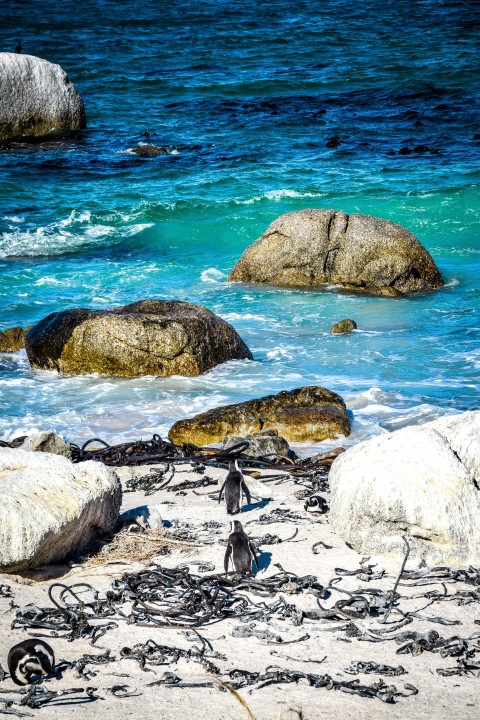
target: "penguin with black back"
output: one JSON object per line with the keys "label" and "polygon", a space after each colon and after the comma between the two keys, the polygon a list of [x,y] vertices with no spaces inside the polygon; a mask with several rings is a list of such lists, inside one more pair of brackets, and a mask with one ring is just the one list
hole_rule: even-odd
{"label": "penguin with black back", "polygon": [[43,640],[33,638],[21,642],[12,647],[9,652],[7,661],[9,672],[14,683],[18,685],[27,685],[44,676],[50,675],[54,669],[55,661],[53,649]]}
{"label": "penguin with black back", "polygon": [[228,538],[226,551],[224,558],[224,566],[225,572],[228,572],[230,558],[235,572],[252,574],[252,562],[254,562],[258,571],[258,561],[255,546],[243,529],[242,524],[238,521],[232,521],[231,526],[231,533]]}
{"label": "penguin with black back", "polygon": [[242,491],[247,499],[249,505],[251,501],[251,496],[245,481],[244,476],[238,466],[238,460],[230,462],[228,474],[220,490],[218,502],[220,503],[224,492],[225,496],[226,508],[228,514],[235,514],[240,512],[241,507]]}
{"label": "penguin with black back", "polygon": [[313,512],[321,514],[327,513],[329,509],[329,506],[325,498],[319,495],[313,495],[306,499],[304,506],[305,511],[309,512]]}
{"label": "penguin with black back", "polygon": [[19,40],[15,49],[15,53],[19,54],[22,53],[22,45],[20,40]]}

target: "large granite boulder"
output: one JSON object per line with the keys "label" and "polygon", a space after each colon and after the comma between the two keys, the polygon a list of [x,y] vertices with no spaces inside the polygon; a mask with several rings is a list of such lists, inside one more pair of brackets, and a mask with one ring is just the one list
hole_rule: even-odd
{"label": "large granite boulder", "polygon": [[22,137],[33,138],[57,136],[67,132],[84,129],[86,125],[85,108],[81,97],[62,68],[58,65],[33,56],[14,53],[2,52],[0,56],[0,142]]}
{"label": "large granite boulder", "polygon": [[74,465],[67,458],[46,453],[0,448],[0,572],[15,572],[61,561],[75,553],[77,555],[87,550],[101,534],[110,532],[117,522],[121,501],[121,484],[114,472],[102,464],[90,461]]}
{"label": "large granite boulder", "polygon": [[258,432],[265,428],[275,429],[286,440],[300,442],[306,441],[317,442],[340,435],[350,435],[350,425],[344,401],[340,396],[324,388],[315,386],[308,386],[290,391],[283,391],[278,394],[212,409],[188,419],[176,422],[169,431],[169,439],[176,444],[187,442],[200,446],[212,443],[222,442],[228,435],[245,436]]}
{"label": "large granite boulder", "polygon": [[25,348],[25,337],[29,328],[25,329],[19,326],[14,327],[5,329],[6,330],[0,332],[0,352],[9,353],[13,353]]}
{"label": "large granite boulder", "polygon": [[164,376],[177,375],[192,376],[200,374],[223,362],[235,359],[253,359],[250,351],[232,326],[203,307],[179,301],[144,300],[111,310],[91,310],[80,308],[53,313],[42,320],[29,331],[26,338],[26,352],[33,368],[55,370],[68,375],[98,373],[128,377],[147,375]]}
{"label": "large granite boulder", "polygon": [[395,296],[442,287],[443,281],[433,259],[413,234],[398,224],[366,215],[356,214],[350,215],[332,210],[307,209],[284,214],[272,223],[261,237],[244,251],[228,279],[234,281],[304,287],[336,285],[351,291]]}
{"label": "large granite boulder", "polygon": [[329,521],[344,540],[364,555],[403,554],[405,550],[402,535],[409,536],[412,547],[412,556],[429,564],[480,564],[480,410],[442,418],[420,426],[411,426],[361,443],[349,449],[334,461],[330,474],[332,495]]}

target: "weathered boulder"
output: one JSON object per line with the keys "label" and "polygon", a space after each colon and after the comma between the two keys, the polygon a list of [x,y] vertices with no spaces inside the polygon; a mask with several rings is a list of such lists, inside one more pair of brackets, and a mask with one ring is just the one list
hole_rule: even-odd
{"label": "weathered boulder", "polygon": [[330,334],[339,334],[350,333],[357,328],[356,322],[350,319],[345,319],[334,324],[330,330]]}
{"label": "weathered boulder", "polygon": [[53,313],[42,320],[29,331],[26,338],[26,349],[29,361],[34,368],[53,370],[69,375],[95,373],[132,377],[144,375],[168,376],[175,375],[194,376],[209,370],[218,364],[235,359],[253,359],[250,351],[232,326],[203,307],[180,301],[145,300],[110,310],[91,310],[80,308]]}
{"label": "weathered boulder", "polygon": [[84,129],[86,125],[85,108],[81,97],[62,68],[58,65],[33,56],[14,53],[2,52],[0,56],[0,141],[6,141],[20,137],[35,138],[58,135],[66,132]]}
{"label": "weathered boulder", "polygon": [[63,438],[52,431],[46,431],[27,436],[23,441],[20,447],[20,449],[31,452],[41,452],[64,456],[65,458],[71,459],[72,455],[71,447]]}
{"label": "weathered boulder", "polygon": [[405,547],[401,538],[404,534],[411,539],[412,556],[430,563],[480,565],[480,410],[447,417],[419,426],[411,426],[392,433],[379,436],[350,448],[334,461],[330,474],[332,495],[329,521],[337,532],[360,553],[371,555],[397,553],[403,555]]}
{"label": "weathered boulder", "polygon": [[30,328],[24,329],[19,326],[8,328],[0,332],[0,352],[9,353],[17,352],[25,347],[25,338],[26,334]]}
{"label": "weathered boulder", "polygon": [[283,391],[278,394],[244,402],[215,408],[189,419],[177,421],[170,430],[169,439],[176,444],[187,442],[201,446],[211,443],[221,442],[229,435],[244,436],[259,432],[265,427],[276,429],[281,436],[288,440],[300,442],[305,441],[319,442],[327,438],[333,438],[340,434],[346,435],[350,434],[350,425],[344,401],[340,396],[324,388],[315,386],[309,386],[289,391]]}
{"label": "weathered boulder", "polygon": [[74,553],[78,555],[87,550],[99,535],[111,531],[117,522],[121,501],[121,485],[115,473],[102,464],[90,461],[74,465],[66,458],[46,453],[33,453],[18,449],[0,448],[0,571],[6,572],[23,570],[61,561]]}
{"label": "weathered boulder", "polygon": [[366,215],[356,214],[350,215],[332,210],[307,209],[284,214],[272,223],[261,237],[244,251],[228,279],[234,281],[306,287],[337,285],[351,291],[395,296],[442,287],[443,281],[433,259],[413,234],[398,224]]}
{"label": "weathered boulder", "polygon": [[268,428],[244,437],[230,435],[225,438],[223,445],[223,449],[229,449],[242,442],[248,441],[249,446],[240,451],[245,455],[258,458],[263,457],[268,457],[273,460],[278,457],[289,457],[292,452],[287,441],[278,435],[278,431],[273,429]]}

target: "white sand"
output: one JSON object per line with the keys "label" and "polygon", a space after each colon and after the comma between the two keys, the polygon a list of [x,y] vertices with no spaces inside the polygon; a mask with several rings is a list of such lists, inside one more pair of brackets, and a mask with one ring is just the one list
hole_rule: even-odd
{"label": "white sand", "polygon": [[[297,717],[294,710],[301,710],[308,720],[322,717],[395,719],[405,718],[477,718],[480,695],[479,679],[472,677],[440,677],[436,668],[456,667],[455,657],[442,659],[439,653],[425,652],[419,656],[397,655],[395,642],[370,643],[347,638],[343,632],[330,632],[326,629],[342,625],[348,621],[306,621],[298,627],[286,621],[272,621],[267,628],[288,642],[308,633],[309,640],[288,645],[270,644],[256,637],[242,638],[232,637],[231,632],[239,621],[230,620],[198,629],[226,659],[211,658],[224,673],[236,667],[261,672],[271,665],[320,674],[328,673],[335,680],[356,678],[368,685],[382,678],[377,675],[348,675],[344,670],[352,660],[370,661],[404,667],[408,674],[397,677],[383,677],[384,682],[402,691],[406,682],[418,687],[418,695],[399,699],[394,705],[333,690],[309,688],[306,683],[275,685],[254,691],[240,690],[257,720],[274,720],[282,711],[284,719]],[[210,679],[200,664],[181,660],[177,665],[152,667],[153,672],[142,672],[135,660],[121,659],[108,665],[87,667],[99,673],[88,682],[76,678],[74,670],[67,670],[61,679],[47,682],[49,689],[94,686],[103,699],[94,702],[26,711],[47,718],[134,718],[171,720],[184,717],[213,720],[247,718],[247,713],[230,693],[213,688],[188,688],[146,687],[166,671],[175,672],[185,682],[204,682]],[[295,499],[294,493],[302,488],[290,481],[281,485],[269,484],[266,494],[272,496],[267,505],[243,512],[238,518],[245,524],[276,508],[290,508],[303,516],[305,521],[263,525],[253,522],[244,527],[251,536],[261,536],[271,532],[287,539],[298,526],[296,541],[262,547],[260,579],[276,572],[275,562],[298,574],[314,574],[324,586],[335,574],[334,568],[358,569],[361,557],[332,532],[326,519],[304,513],[302,500]],[[165,490],[145,498],[144,493],[125,493],[124,509],[146,504],[161,505],[164,521],[185,521],[199,528],[206,520],[216,520],[225,524],[220,534],[210,534],[215,542],[184,553],[177,551],[158,560],[167,568],[193,560],[207,560],[214,563],[215,571],[222,572],[225,546],[216,541],[228,537],[230,524],[224,506],[209,498],[207,493],[215,488],[206,488],[180,496]],[[118,629],[110,630],[93,648],[85,639],[71,643],[59,638],[46,639],[54,648],[57,659],[73,660],[85,653],[98,654],[108,647],[118,659],[120,649],[153,638],[157,643],[189,649],[191,645],[183,630],[136,627],[120,620]],[[444,626],[418,620],[400,630],[437,631],[443,638],[458,634],[465,638],[480,630],[473,621],[480,616],[474,603],[460,606],[452,602],[438,602],[424,611],[425,615],[436,615],[461,621],[460,625]],[[99,567],[51,568],[49,572],[68,585],[85,580],[105,592],[114,577],[119,577],[123,570],[139,570],[141,565],[121,565],[117,563]],[[16,606],[33,602],[45,607],[49,605],[47,590],[52,580],[45,580],[45,573],[35,573],[37,579],[15,576],[0,576],[0,581],[10,584]],[[0,598],[1,627],[0,644],[0,662],[6,670],[7,649],[28,636],[22,631],[9,629],[15,614],[8,598]],[[354,577],[345,577],[340,586],[349,589],[376,587],[392,589],[402,559],[394,559],[377,566],[389,571],[384,578],[367,584]],[[137,697],[115,698],[105,688],[124,683],[137,690]],[[283,594],[287,601],[305,608],[316,608],[312,594],[304,593],[300,595]],[[8,677],[0,686],[0,699],[14,696],[16,687]],[[422,609],[427,602],[421,597],[401,601],[402,609]],[[443,590],[438,583],[425,588],[397,589],[402,594],[420,595],[428,590]],[[314,555],[311,548],[319,539],[334,547]],[[198,478],[195,474],[177,472],[173,483]],[[378,620],[355,621],[359,627],[380,628]],[[123,481],[131,477],[132,469],[123,468],[118,471]],[[222,478],[224,471],[207,468],[206,475]],[[331,607],[342,595],[334,593],[323,605]],[[320,660],[327,656],[322,664],[308,663],[304,660]],[[448,585],[449,593],[455,592],[459,585]],[[132,471],[146,474],[148,467]],[[296,660],[282,658],[274,653],[290,656]],[[266,629],[266,625],[257,622],[257,629]],[[390,620],[400,619],[398,615],[392,614]],[[406,568],[415,569],[414,563],[409,563]]]}

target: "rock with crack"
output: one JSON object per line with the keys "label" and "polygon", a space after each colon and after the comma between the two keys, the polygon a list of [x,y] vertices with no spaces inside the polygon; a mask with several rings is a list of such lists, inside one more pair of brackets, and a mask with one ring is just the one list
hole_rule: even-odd
{"label": "rock with crack", "polygon": [[420,426],[409,427],[377,437],[348,449],[334,461],[329,478],[332,493],[329,518],[330,523],[346,542],[363,555],[404,554],[405,548],[401,536],[411,537],[412,556],[429,564],[480,564],[480,411],[470,411],[459,415],[447,416]]}
{"label": "rock with crack", "polygon": [[313,287],[338,286],[348,291],[393,296],[436,289],[443,286],[441,275],[432,257],[413,234],[398,224],[368,215],[356,214],[351,215],[333,210],[307,209],[284,214],[272,223],[261,237],[246,249],[229,276],[230,281],[253,283],[266,283],[281,286]]}
{"label": "rock with crack", "polygon": [[350,435],[350,424],[344,401],[339,395],[324,388],[315,386],[307,386],[289,391],[283,391],[277,394],[236,404],[218,407],[200,414],[190,419],[180,420],[173,425],[169,433],[170,440],[176,444],[193,443],[200,446],[223,441],[228,435],[245,436],[261,431],[265,427],[275,429],[286,440],[299,442],[308,441],[317,442],[340,435]]}
{"label": "rock with crack", "polygon": [[26,338],[26,349],[29,361],[34,368],[53,370],[69,375],[96,373],[129,377],[146,375],[165,376],[175,375],[194,376],[209,370],[218,364],[234,359],[253,359],[250,351],[232,326],[203,307],[180,301],[145,300],[110,310],[91,310],[80,308],[53,313],[42,320],[29,331]]}
{"label": "rock with crack", "polygon": [[84,129],[86,125],[85,108],[81,97],[62,68],[58,65],[34,56],[15,53],[3,52],[0,56],[0,141],[8,141],[14,139],[53,137]]}
{"label": "rock with crack", "polygon": [[0,516],[0,572],[15,572],[58,562],[87,551],[99,536],[112,530],[117,522],[122,496],[120,481],[114,472],[102,464],[91,461],[74,464],[64,457],[40,452],[33,453],[18,449],[0,448],[0,483],[1,493]]}

